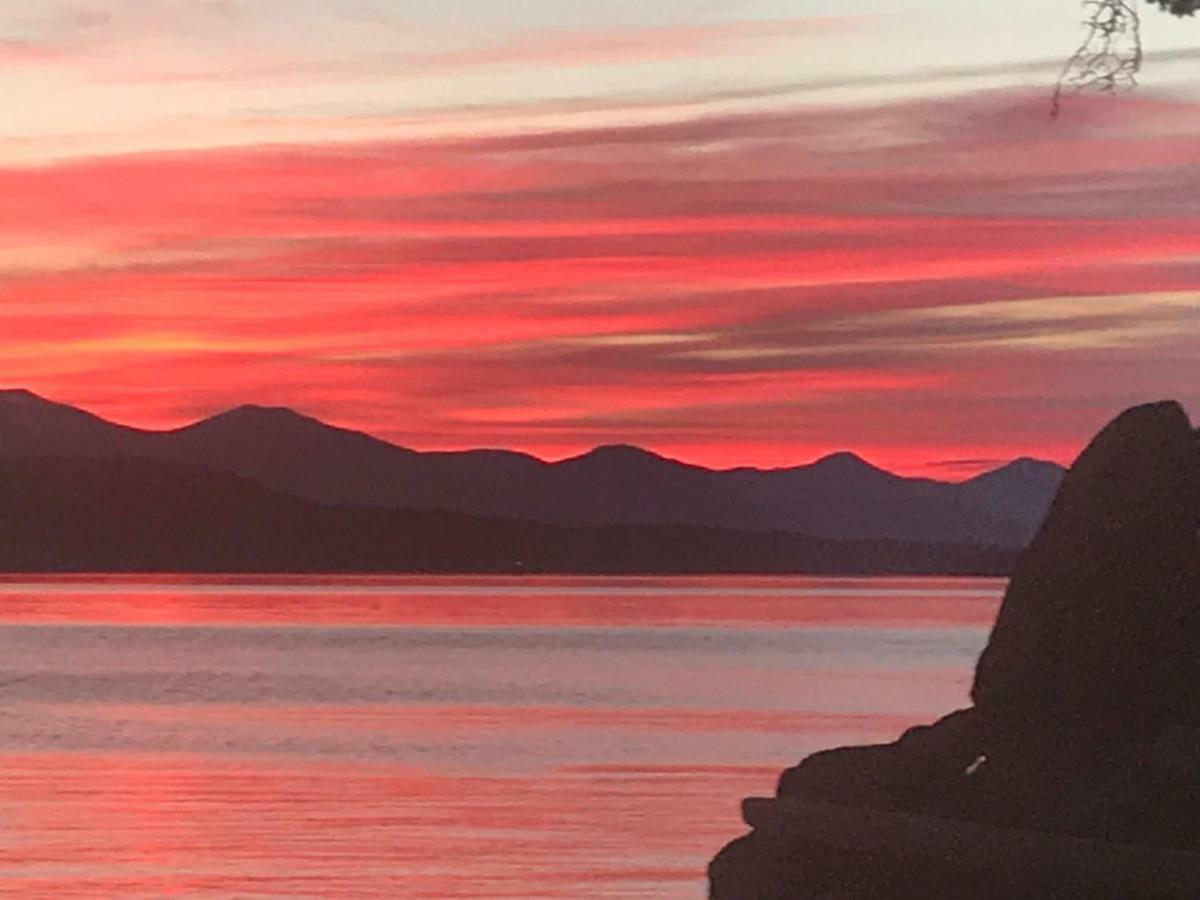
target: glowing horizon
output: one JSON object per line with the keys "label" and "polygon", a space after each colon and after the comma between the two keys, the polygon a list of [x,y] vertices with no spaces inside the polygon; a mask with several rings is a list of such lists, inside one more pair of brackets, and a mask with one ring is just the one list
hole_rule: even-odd
{"label": "glowing horizon", "polygon": [[[576,458],[607,447],[628,446],[659,456],[669,461],[706,468],[715,471],[727,471],[740,468],[762,470],[801,467],[817,463],[829,457],[850,454],[877,468],[887,469],[853,448],[820,451],[808,458],[798,459],[788,458],[776,464],[753,465],[729,461],[694,459],[626,443],[599,444],[569,453],[541,453],[495,446],[405,447],[373,434],[366,429],[323,420],[292,407],[243,404],[216,411],[210,415],[162,425],[138,424],[111,419],[20,387],[0,386],[0,401],[6,393],[27,395],[34,400],[75,409],[93,416],[110,425],[153,434],[183,430],[245,409],[274,410],[286,411],[331,427],[358,432],[404,449],[420,452],[443,452],[488,451],[521,453],[545,463],[553,464]],[[980,457],[929,461],[914,458],[911,468],[912,473],[947,482],[963,481],[978,474],[992,471],[1022,459],[1051,462],[1051,458],[1031,457],[1027,454],[1018,457],[989,459]],[[1066,447],[1063,452],[1073,456],[1076,448]],[[737,449],[737,444],[730,444],[722,449]]]}

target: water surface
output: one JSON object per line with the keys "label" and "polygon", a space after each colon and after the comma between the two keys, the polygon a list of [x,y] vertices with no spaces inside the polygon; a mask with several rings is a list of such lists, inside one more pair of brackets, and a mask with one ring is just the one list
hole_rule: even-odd
{"label": "water surface", "polygon": [[972,665],[997,607],[1004,582],[989,579],[631,578],[341,578],[83,577],[0,579],[0,889],[25,896],[470,897],[702,897],[704,861],[740,829],[737,806],[742,795],[769,793],[780,768],[821,747],[892,739],[904,728],[964,704]]}

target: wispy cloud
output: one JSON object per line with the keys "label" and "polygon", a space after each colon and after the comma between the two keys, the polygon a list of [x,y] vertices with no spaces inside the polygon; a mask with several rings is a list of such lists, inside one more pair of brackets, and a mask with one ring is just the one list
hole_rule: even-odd
{"label": "wispy cloud", "polygon": [[923,459],[990,459],[1030,452],[1063,457],[1115,407],[1139,398],[1192,391],[1179,378],[1200,334],[1200,184],[1190,163],[1200,152],[1195,104],[1145,93],[1103,106],[1083,98],[1071,117],[1051,124],[1034,94],[990,92],[931,102],[732,113],[669,123],[550,129],[534,134],[140,154],[0,170],[0,364],[12,379],[125,420],[162,425],[245,400],[290,404],[418,446],[514,445],[556,456],[607,440],[633,440],[711,463],[788,463],[849,444],[886,463],[916,468]]}

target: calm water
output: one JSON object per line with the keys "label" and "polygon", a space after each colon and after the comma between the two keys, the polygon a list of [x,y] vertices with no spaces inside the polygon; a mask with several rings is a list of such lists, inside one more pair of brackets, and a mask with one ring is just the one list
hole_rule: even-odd
{"label": "calm water", "polygon": [[216,579],[190,578],[0,579],[0,893],[23,896],[464,897],[703,897],[703,864],[720,845],[740,832],[738,802],[744,795],[769,793],[780,768],[823,746],[883,740],[965,702],[971,667],[997,608],[1003,582],[983,579],[593,578],[451,579],[405,578]]}

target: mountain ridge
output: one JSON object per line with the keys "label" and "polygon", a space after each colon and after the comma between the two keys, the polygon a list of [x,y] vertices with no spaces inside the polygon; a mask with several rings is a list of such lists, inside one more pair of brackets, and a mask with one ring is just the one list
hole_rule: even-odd
{"label": "mountain ridge", "polygon": [[678,525],[562,526],[521,520],[473,517],[451,512],[323,505],[270,490],[252,480],[231,473],[170,462],[128,457],[109,459],[32,457],[0,460],[0,572],[427,573],[716,574],[758,573],[839,575],[904,574],[1004,575],[1016,554],[1003,548],[896,541],[837,541],[779,532],[761,533]]}
{"label": "mountain ridge", "polygon": [[518,451],[495,449],[424,452],[393,444],[362,431],[332,425],[286,407],[243,404],[176,429],[155,431],[131,428],[25,391],[0,392],[0,459],[39,456],[139,457],[227,471],[253,480],[272,490],[329,505],[444,510],[475,516],[513,518],[569,526],[665,524],[797,533],[832,539],[889,539],[1022,546],[1039,523],[1062,471],[1056,464],[1022,458],[961,483],[906,477],[885,470],[849,451],[840,451],[800,465],[769,470],[749,466],[715,469],[674,459],[628,444],[610,444],[552,463]]}
{"label": "mountain ridge", "polygon": [[852,450],[832,451],[810,461],[780,466],[760,466],[749,464],[729,466],[710,466],[673,457],[627,442],[600,443],[590,449],[559,459],[547,459],[528,452],[507,448],[484,446],[453,450],[417,450],[379,437],[362,430],[330,423],[287,406],[252,403],[239,404],[179,426],[163,429],[154,429],[124,424],[78,407],[48,398],[26,388],[0,388],[0,413],[7,398],[12,397],[35,407],[65,410],[124,431],[149,435],[166,435],[193,430],[202,426],[241,419],[265,421],[275,418],[313,424],[332,431],[363,436],[390,447],[425,456],[453,456],[475,454],[503,454],[526,458],[548,465],[556,465],[596,454],[630,451],[664,461],[713,473],[750,472],[765,473],[789,471],[838,462],[854,463],[899,478],[949,484],[960,484],[1019,464],[1032,463],[1065,471],[1064,467],[1052,461],[1022,455],[979,474],[957,481],[947,481],[921,476],[904,476],[879,466]]}

